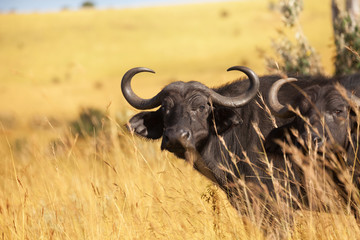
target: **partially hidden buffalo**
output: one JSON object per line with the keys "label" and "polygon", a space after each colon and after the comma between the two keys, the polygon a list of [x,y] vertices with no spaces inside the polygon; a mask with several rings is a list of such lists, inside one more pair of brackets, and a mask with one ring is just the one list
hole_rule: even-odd
{"label": "partially hidden buffalo", "polygon": [[[360,104],[360,100],[356,95],[360,95],[360,85],[358,81],[360,75],[356,74],[346,77],[330,79],[326,82],[318,83],[302,89],[297,87],[298,93],[293,95],[291,103],[284,102],[280,103],[278,96],[278,92],[283,85],[296,83],[296,79],[281,79],[274,83],[270,90],[268,103],[278,117],[293,119],[289,123],[274,129],[266,137],[264,145],[268,158],[275,162],[286,159],[285,164],[289,166],[294,176],[293,190],[305,205],[314,205],[309,198],[309,182],[314,181],[311,177],[307,177],[311,172],[310,168],[315,167],[314,175],[318,174],[321,178],[331,182],[330,186],[335,187],[339,195],[352,209],[356,216],[359,212],[359,198],[360,166],[359,160],[360,154],[359,149],[359,131],[358,112]],[[317,190],[324,191],[320,195],[326,195],[325,185],[317,185]],[[308,155],[315,152],[311,159]]]}

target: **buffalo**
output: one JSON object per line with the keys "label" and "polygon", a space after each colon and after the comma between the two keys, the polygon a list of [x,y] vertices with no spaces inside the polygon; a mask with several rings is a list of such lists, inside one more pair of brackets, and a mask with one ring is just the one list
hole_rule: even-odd
{"label": "buffalo", "polygon": [[[144,111],[131,118],[128,124],[129,129],[138,135],[150,139],[157,139],[162,138],[161,149],[174,153],[178,157],[191,162],[198,171],[217,184],[224,190],[230,193],[228,184],[234,176],[228,172],[221,169],[221,165],[232,168],[230,172],[240,168],[240,172],[249,175],[253,174],[251,168],[244,164],[235,167],[228,156],[229,152],[225,148],[226,146],[238,156],[243,157],[243,150],[248,149],[256,143],[257,136],[251,129],[250,123],[255,119],[264,119],[258,117],[259,111],[250,110],[248,106],[252,100],[256,96],[260,82],[258,76],[252,71],[245,67],[232,67],[227,70],[238,70],[244,72],[248,77],[249,81],[238,81],[216,89],[211,89],[198,82],[175,82],[168,85],[151,99],[140,99],[131,89],[130,82],[134,75],[140,72],[154,72],[146,68],[135,68],[130,70],[124,75],[121,86],[124,97],[134,107],[141,110],[150,109],[161,106],[157,111]],[[225,147],[217,136],[222,136],[225,142]],[[272,128],[268,122],[268,132]]]}
{"label": "buffalo", "polygon": [[[358,212],[356,205],[358,203],[360,174],[359,158],[360,154],[358,150],[359,138],[358,108],[360,104],[360,100],[356,95],[360,94],[360,86],[356,81],[360,75],[356,74],[349,76],[330,80],[321,84],[316,83],[303,89],[297,87],[298,93],[293,95],[291,103],[285,106],[278,100],[277,95],[280,88],[287,83],[296,83],[296,79],[281,79],[274,83],[270,90],[269,105],[277,116],[284,118],[291,118],[290,122],[271,131],[266,138],[264,144],[267,155],[273,162],[279,162],[285,158],[293,173],[293,189],[300,200],[307,206],[313,205],[310,200],[308,184],[309,180],[306,176],[309,172],[309,165],[315,167],[315,171],[324,173],[331,186],[336,188],[339,194],[348,205],[348,200],[356,217]],[[312,159],[316,159],[315,163],[306,158],[312,151],[317,153]],[[299,155],[305,156],[302,160]],[[296,151],[301,149],[300,154]],[[294,154],[294,150],[299,154]]]}

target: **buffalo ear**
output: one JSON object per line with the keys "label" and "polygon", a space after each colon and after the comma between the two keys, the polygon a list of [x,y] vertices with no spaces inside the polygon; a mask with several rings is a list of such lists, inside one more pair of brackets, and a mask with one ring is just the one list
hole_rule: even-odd
{"label": "buffalo ear", "polygon": [[160,110],[157,111],[145,112],[138,113],[130,119],[128,124],[127,126],[130,131],[134,131],[137,135],[150,139],[159,139],[163,134],[163,123],[162,114]]}
{"label": "buffalo ear", "polygon": [[[223,133],[233,126],[242,123],[242,120],[235,110],[231,109],[232,108],[219,107],[215,107],[214,112],[214,117],[216,129],[218,134],[222,134]],[[210,124],[213,126],[213,123]]]}
{"label": "buffalo ear", "polygon": [[295,121],[294,121],[280,127],[272,129],[268,134],[265,139],[264,143],[264,147],[266,152],[273,153],[277,152],[278,153],[282,153],[283,149],[282,148],[277,141],[282,140],[280,141],[285,141],[288,139],[287,136],[292,136],[290,132],[290,129],[295,129],[294,123],[296,125]]}
{"label": "buffalo ear", "polygon": [[[304,93],[299,94],[298,99],[294,102],[300,102],[299,107],[301,114],[305,114],[307,112],[312,108],[318,97],[318,93],[319,93],[321,88],[319,85],[316,85],[309,87],[304,90]],[[305,94],[305,95],[302,94],[306,93]]]}

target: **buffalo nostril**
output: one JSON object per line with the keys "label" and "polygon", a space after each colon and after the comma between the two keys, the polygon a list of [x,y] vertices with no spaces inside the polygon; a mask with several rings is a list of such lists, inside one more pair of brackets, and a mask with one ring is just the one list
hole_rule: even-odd
{"label": "buffalo nostril", "polygon": [[178,129],[178,130],[171,128],[164,130],[163,141],[162,139],[161,149],[168,149],[166,150],[172,149],[176,149],[182,147],[186,148],[191,142],[192,135],[190,130],[185,128],[186,129]]}
{"label": "buffalo nostril", "polygon": [[313,137],[313,142],[316,143],[320,141],[321,140],[320,137],[316,136]]}
{"label": "buffalo nostril", "polygon": [[321,147],[323,144],[323,138],[322,138],[318,136],[314,136],[312,139],[314,144],[318,146],[319,147]]}
{"label": "buffalo nostril", "polygon": [[187,140],[189,140],[191,136],[190,132],[185,130],[186,131],[182,131],[181,135],[180,135],[182,139]]}

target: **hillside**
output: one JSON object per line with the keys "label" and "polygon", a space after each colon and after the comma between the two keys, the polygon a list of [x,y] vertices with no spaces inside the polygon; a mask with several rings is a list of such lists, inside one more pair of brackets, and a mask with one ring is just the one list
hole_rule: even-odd
{"label": "hillside", "polygon": [[[155,93],[165,84],[174,80],[198,80],[212,87],[240,77],[238,73],[226,73],[226,68],[235,65],[245,65],[253,69],[260,75],[267,73],[264,58],[259,55],[259,50],[269,56],[273,54],[271,47],[271,39],[279,35],[275,32],[283,27],[279,14],[268,9],[269,2],[264,0],[228,2],[117,10],[98,10],[66,11],[44,14],[0,14],[0,87],[1,91],[0,102],[0,110],[23,117],[38,114],[43,115],[68,116],[74,114],[81,106],[94,105],[103,109],[112,101],[112,109],[124,104],[119,87],[121,78],[125,71],[136,66],[143,66],[151,68],[157,72],[156,76],[145,75],[134,82],[134,87],[141,96],[149,96]],[[314,48],[320,53],[327,74],[332,73],[331,59],[333,54],[332,39],[332,31],[330,23],[330,1],[326,4],[315,1],[305,1],[305,9],[301,21],[304,31]]]}

